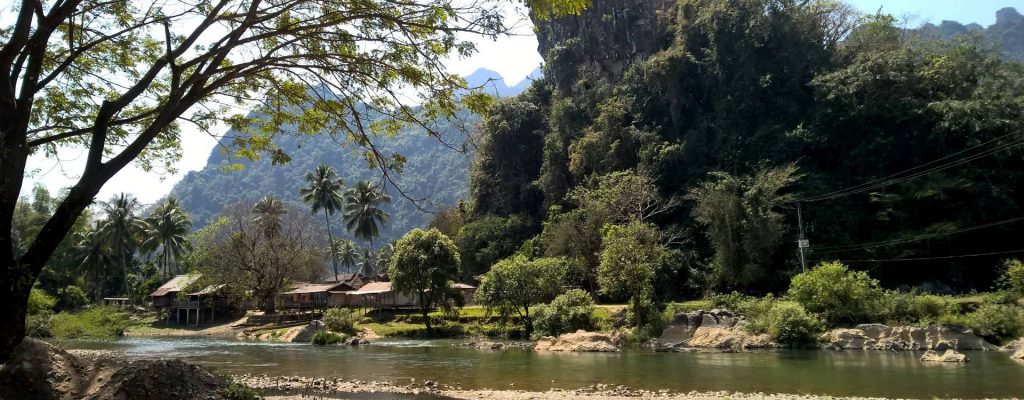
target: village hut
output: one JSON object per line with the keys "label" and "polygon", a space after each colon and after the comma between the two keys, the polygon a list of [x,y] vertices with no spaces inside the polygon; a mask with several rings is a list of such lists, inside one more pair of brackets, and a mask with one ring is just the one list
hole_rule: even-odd
{"label": "village hut", "polygon": [[289,290],[280,295],[281,300],[279,304],[280,308],[289,311],[312,311],[325,309],[331,306],[331,291],[354,291],[357,289],[344,282],[311,283],[297,282],[292,285]]}
{"label": "village hut", "polygon": [[369,281],[365,277],[360,274],[356,273],[345,273],[343,274],[339,274],[335,276],[334,281],[346,284],[354,290],[357,290]]}
{"label": "village hut", "polygon": [[157,311],[158,315],[164,311],[168,311],[177,306],[179,293],[200,278],[201,274],[188,274],[186,275],[177,275],[162,285],[149,295],[152,307]]}

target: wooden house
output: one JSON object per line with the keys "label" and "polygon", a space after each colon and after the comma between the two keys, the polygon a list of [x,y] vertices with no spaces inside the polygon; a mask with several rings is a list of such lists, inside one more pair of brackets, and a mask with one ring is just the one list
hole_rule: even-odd
{"label": "wooden house", "polygon": [[177,275],[159,287],[159,288],[149,295],[152,307],[155,308],[158,313],[169,310],[177,305],[178,301],[178,294],[183,290],[200,278],[200,274],[189,274],[187,275]]}
{"label": "wooden house", "polygon": [[344,282],[311,283],[297,282],[292,285],[289,290],[283,293],[279,296],[280,300],[278,304],[279,308],[290,311],[309,311],[326,309],[331,306],[331,291],[354,291],[357,289]]}

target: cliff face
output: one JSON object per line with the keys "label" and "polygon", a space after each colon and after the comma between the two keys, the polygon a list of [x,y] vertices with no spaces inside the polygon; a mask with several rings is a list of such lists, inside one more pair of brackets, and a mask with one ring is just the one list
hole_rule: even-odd
{"label": "cliff face", "polygon": [[616,80],[631,63],[640,60],[661,49],[667,47],[673,34],[669,31],[675,0],[596,0],[580,15],[572,15],[545,21],[533,19],[537,32],[539,53],[548,61],[552,49],[564,44],[571,39],[578,39],[578,48],[584,50],[576,56],[583,58],[578,62],[596,65],[607,77]]}
{"label": "cliff face", "polygon": [[1024,61],[1024,17],[1015,8],[1007,7],[996,12],[996,23],[987,27],[983,27],[977,24],[969,24],[965,25],[954,21],[942,21],[939,25],[925,24],[916,31],[928,37],[950,40],[962,35],[976,34],[989,45],[1003,51],[1005,59],[1020,61]]}

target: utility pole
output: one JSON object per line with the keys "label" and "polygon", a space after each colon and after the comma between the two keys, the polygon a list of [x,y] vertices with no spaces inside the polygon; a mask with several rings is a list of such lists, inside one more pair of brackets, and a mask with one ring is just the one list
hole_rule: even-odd
{"label": "utility pole", "polygon": [[798,219],[799,233],[798,242],[798,246],[800,254],[800,258],[802,269],[805,273],[807,269],[805,254],[805,248],[809,248],[809,241],[805,238],[804,229],[802,218],[802,202],[797,202]]}

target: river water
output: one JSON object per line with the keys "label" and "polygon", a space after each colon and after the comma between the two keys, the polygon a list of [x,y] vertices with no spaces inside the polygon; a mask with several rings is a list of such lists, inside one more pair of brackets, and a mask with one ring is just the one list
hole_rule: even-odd
{"label": "river water", "polygon": [[1024,396],[1024,365],[999,352],[967,352],[970,362],[966,364],[922,363],[918,352],[831,351],[785,351],[742,353],[658,353],[640,350],[630,350],[617,353],[548,353],[517,349],[501,351],[481,350],[460,346],[458,341],[383,341],[367,346],[319,346],[200,338],[129,337],[106,341],[73,341],[60,343],[65,348],[123,351],[129,358],[176,358],[208,366],[223,372],[391,381],[401,385],[413,378],[419,381],[432,380],[466,389],[509,389],[546,391],[551,388],[575,389],[595,384],[624,385],[634,389],[685,391],[728,391],[901,398],[1000,398]]}

